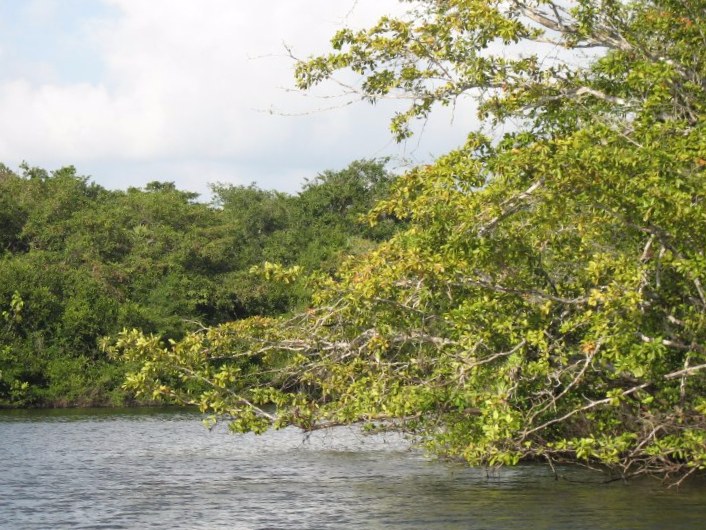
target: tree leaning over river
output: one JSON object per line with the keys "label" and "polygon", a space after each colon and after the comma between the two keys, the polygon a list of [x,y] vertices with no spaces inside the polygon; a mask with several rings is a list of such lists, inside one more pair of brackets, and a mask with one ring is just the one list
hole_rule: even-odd
{"label": "tree leaning over river", "polygon": [[[441,105],[453,105],[462,98],[477,98],[482,126],[458,149],[397,179],[389,198],[379,203],[366,218],[372,225],[389,216],[408,219],[410,226],[360,259],[351,259],[330,277],[315,277],[315,305],[290,319],[253,318],[211,328],[169,345],[137,331],[123,333],[116,345],[126,358],[142,362],[142,369],[130,378],[127,386],[149,395],[195,403],[229,421],[235,431],[256,431],[293,424],[308,429],[360,422],[408,431],[436,455],[465,458],[470,464],[512,464],[528,459],[606,466],[626,476],[657,474],[676,482],[706,467],[706,256],[706,129],[706,3],[702,0],[428,0],[412,2],[405,17],[384,19],[367,31],[342,30],[332,39],[333,53],[297,63],[298,86],[306,90],[348,69],[360,76],[358,97],[371,102],[392,97],[410,101],[409,109],[394,116],[391,130],[401,140],[411,135],[411,126]],[[274,275],[287,281],[291,272],[279,267]],[[279,406],[276,416],[261,406],[268,402]]]}

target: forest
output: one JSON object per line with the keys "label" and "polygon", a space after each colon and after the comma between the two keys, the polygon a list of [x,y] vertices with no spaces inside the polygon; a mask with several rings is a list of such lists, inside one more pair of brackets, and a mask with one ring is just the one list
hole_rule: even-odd
{"label": "forest", "polygon": [[[3,183],[30,190],[57,185],[46,208],[34,213],[26,202],[1,210],[22,212],[5,222],[3,276],[18,279],[3,294],[4,338],[48,355],[12,360],[18,349],[4,348],[3,383],[15,397],[24,392],[21,371],[43,362],[36,374],[55,371],[44,334],[49,328],[70,347],[74,368],[121,361],[130,367],[123,389],[142,399],[192,404],[241,433],[293,426],[311,430],[352,424],[404,432],[430,454],[487,467],[539,460],[552,467],[568,462],[611,471],[622,478],[653,474],[676,484],[706,469],[706,114],[706,3],[702,0],[422,0],[410,2],[405,15],[384,18],[365,30],[342,29],[332,38],[330,54],[294,60],[296,84],[302,91],[332,83],[364,103],[393,99],[408,104],[392,117],[391,132],[403,142],[438,109],[472,99],[479,112],[463,146],[394,178],[359,204],[366,224],[338,223],[310,207],[293,217],[311,221],[314,234],[277,227],[279,196],[248,188],[216,189],[217,208],[209,208],[162,183],[115,195],[95,188],[69,174],[5,177]],[[85,223],[96,228],[68,237],[75,205],[58,204],[72,192],[79,204],[116,204],[117,211],[87,208]],[[292,204],[318,203],[327,180],[309,184]],[[77,293],[61,307],[54,297],[60,288]],[[86,315],[80,296],[106,307]],[[93,349],[93,337],[123,329]],[[3,193],[3,200],[23,201],[20,192]],[[330,233],[340,234],[339,247],[330,247]],[[224,225],[209,220],[221,216],[232,220]],[[241,204],[256,206],[245,218]],[[194,330],[182,319],[200,319]]]}
{"label": "forest", "polygon": [[72,406],[138,404],[133,393],[121,388],[130,365],[107,357],[100,341],[132,327],[175,341],[198,329],[256,315],[282,315],[299,308],[310,296],[305,280],[273,284],[265,277],[299,271],[301,276],[333,271],[344,258],[360,254],[390,236],[400,224],[391,218],[383,225],[372,227],[359,222],[358,217],[385,195],[392,179],[383,161],[358,161],[339,171],[327,171],[311,178],[297,195],[261,190],[255,186],[213,185],[211,202],[201,202],[195,193],[177,190],[170,182],[151,182],[143,188],[109,192],[69,167],[52,172],[24,165],[19,174],[0,167],[0,406]]}

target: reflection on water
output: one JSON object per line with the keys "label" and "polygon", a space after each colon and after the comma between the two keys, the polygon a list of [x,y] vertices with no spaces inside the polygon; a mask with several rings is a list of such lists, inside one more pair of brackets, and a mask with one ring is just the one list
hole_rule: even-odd
{"label": "reflection on water", "polygon": [[646,529],[703,530],[706,519],[706,487],[694,484],[677,491],[665,491],[657,482],[600,484],[597,476],[570,469],[561,470],[573,482],[553,480],[545,467],[533,466],[499,470],[487,476],[485,471],[427,461],[395,436],[366,437],[348,428],[306,437],[292,428],[262,436],[228,434],[223,430],[209,431],[202,427],[197,413],[180,411],[128,410],[0,412],[0,528],[10,530],[59,529],[211,529],[258,530],[293,529],[432,529],[439,530]]}

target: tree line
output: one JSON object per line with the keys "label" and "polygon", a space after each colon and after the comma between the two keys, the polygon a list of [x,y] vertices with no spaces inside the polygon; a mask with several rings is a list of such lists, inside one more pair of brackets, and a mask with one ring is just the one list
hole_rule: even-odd
{"label": "tree line", "polygon": [[358,221],[359,216],[386,194],[392,178],[383,161],[358,161],[339,171],[326,171],[306,182],[300,193],[292,195],[251,186],[213,184],[211,202],[199,201],[196,193],[178,190],[172,182],[151,182],[144,187],[115,192],[101,187],[69,167],[50,172],[25,165],[17,172],[0,167],[0,406],[106,405],[134,402],[134,394],[121,388],[129,365],[109,358],[101,347],[102,338],[133,327],[168,340],[178,340],[197,329],[257,315],[283,315],[305,304],[311,294],[304,279],[272,284],[266,277],[294,270],[301,279],[317,271],[333,271],[346,256],[361,254],[394,232],[397,224],[391,217],[383,226],[371,227]]}

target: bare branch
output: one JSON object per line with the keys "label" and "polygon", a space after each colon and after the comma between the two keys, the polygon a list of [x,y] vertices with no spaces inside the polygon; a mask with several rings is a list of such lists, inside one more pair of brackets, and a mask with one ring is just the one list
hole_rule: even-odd
{"label": "bare branch", "polygon": [[[561,417],[550,420],[537,427],[523,432],[520,439],[522,440],[526,439],[529,435],[547,428],[551,425],[562,422],[579,413],[587,411],[599,406],[611,403],[616,398],[612,397],[596,401],[592,401],[588,404],[582,407],[573,410]],[[648,382],[631,388],[621,393],[619,397],[625,397],[649,386],[652,383]]]}
{"label": "bare branch", "polygon": [[586,94],[589,94],[597,98],[605,101],[611,103],[619,105],[624,105],[628,102],[625,99],[608,95],[600,91],[584,86],[574,91],[572,95],[579,96]]}
{"label": "bare branch", "polygon": [[507,357],[515,353],[527,344],[526,338],[524,339],[510,350],[496,353],[486,358],[476,361],[467,361],[466,359],[460,358],[466,368],[471,368],[483,365],[491,362],[503,357]]}
{"label": "bare branch", "polygon": [[510,288],[495,284],[482,280],[475,280],[468,278],[462,278],[460,283],[454,284],[461,286],[475,286],[491,290],[499,293],[516,295],[525,298],[529,298],[534,297],[553,301],[564,304],[571,305],[582,304],[588,302],[589,296],[578,297],[573,299],[552,295],[544,292],[531,289],[527,290]]}
{"label": "bare branch", "polygon": [[691,375],[701,370],[706,369],[706,364],[699,365],[688,367],[682,370],[665,375],[663,378],[668,380],[677,378],[681,377],[685,375]]}
{"label": "bare branch", "polygon": [[492,219],[487,223],[479,228],[478,231],[479,236],[483,236],[490,231],[502,221],[510,216],[519,210],[522,202],[526,200],[538,189],[543,186],[545,179],[542,177],[534,183],[526,190],[517,196],[504,203],[505,204],[509,203],[500,215]]}
{"label": "bare branch", "polygon": [[601,343],[599,342],[588,355],[587,355],[583,366],[579,372],[568,385],[564,388],[562,392],[556,396],[552,396],[549,402],[543,407],[532,415],[529,421],[531,423],[538,415],[552,407],[574,387],[580,382],[590,365],[594,357],[600,349]]}

